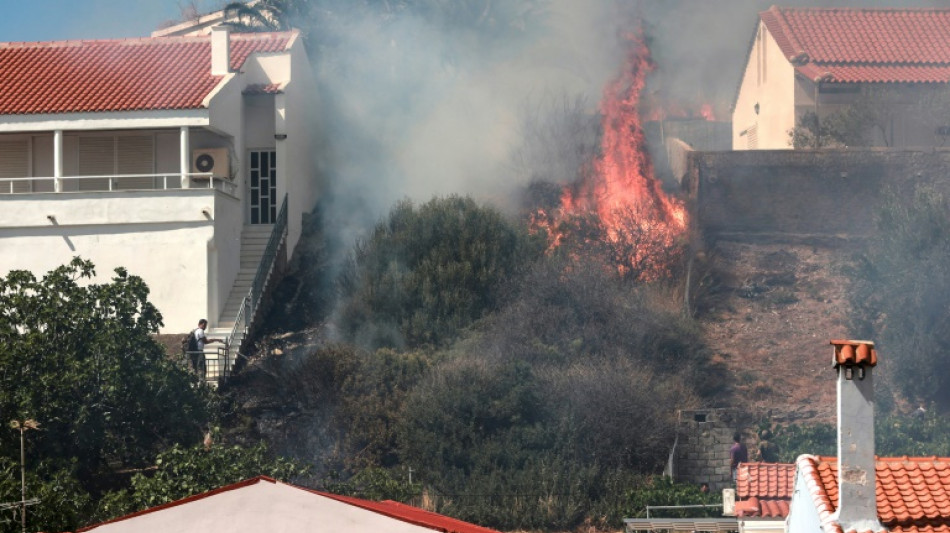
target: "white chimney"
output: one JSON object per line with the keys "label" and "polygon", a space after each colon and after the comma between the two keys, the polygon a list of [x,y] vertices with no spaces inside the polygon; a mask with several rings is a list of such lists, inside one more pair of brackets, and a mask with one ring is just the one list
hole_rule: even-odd
{"label": "white chimney", "polygon": [[211,75],[227,75],[230,71],[229,36],[230,30],[229,26],[225,24],[211,27]]}
{"label": "white chimney", "polygon": [[838,507],[834,517],[844,531],[881,531],[885,529],[879,521],[877,512],[874,440],[873,369],[878,361],[873,342],[848,340],[834,340],[834,364],[837,374],[838,482]]}

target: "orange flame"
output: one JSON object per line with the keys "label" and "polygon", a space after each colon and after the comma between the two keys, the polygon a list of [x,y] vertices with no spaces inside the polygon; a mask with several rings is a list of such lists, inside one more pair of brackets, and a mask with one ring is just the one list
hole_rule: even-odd
{"label": "orange flame", "polygon": [[[654,68],[648,48],[640,35],[627,35],[630,44],[624,68],[618,77],[606,86],[601,104],[602,128],[601,154],[593,163],[591,171],[563,190],[560,211],[554,218],[555,224],[542,224],[550,228],[577,215],[595,215],[605,229],[607,244],[614,250],[623,249],[625,256],[617,258],[622,272],[631,268],[637,269],[636,276],[643,279],[656,279],[668,265],[654,264],[658,248],[672,246],[676,238],[686,231],[686,214],[684,206],[663,192],[646,149],[645,137],[638,107],[647,76]],[[560,231],[550,231],[552,247],[559,245],[563,236]],[[551,220],[551,214],[539,213],[539,220]],[[647,239],[642,239],[644,232],[649,234]],[[650,246],[642,245],[649,240]]]}

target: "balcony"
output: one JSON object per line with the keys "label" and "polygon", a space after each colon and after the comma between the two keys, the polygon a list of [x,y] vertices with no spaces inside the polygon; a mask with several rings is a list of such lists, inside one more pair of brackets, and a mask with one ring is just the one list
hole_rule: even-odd
{"label": "balcony", "polygon": [[133,174],[53,177],[32,177],[0,178],[0,195],[83,192],[102,192],[148,190],[212,189],[236,196],[236,185],[231,180],[213,176],[211,173],[166,173],[164,174]]}

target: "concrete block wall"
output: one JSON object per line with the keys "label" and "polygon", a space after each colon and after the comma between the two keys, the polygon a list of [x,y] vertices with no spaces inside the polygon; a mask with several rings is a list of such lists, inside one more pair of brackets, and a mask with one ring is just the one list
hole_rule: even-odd
{"label": "concrete block wall", "polygon": [[[677,443],[672,457],[673,477],[678,481],[699,484],[704,482],[709,484],[711,490],[716,491],[733,486],[730,467],[729,449],[733,442],[733,436],[736,431],[747,433],[744,429],[753,427],[754,417],[734,409],[680,410],[677,428]],[[743,438],[747,448],[752,449],[752,440],[751,436]]]}

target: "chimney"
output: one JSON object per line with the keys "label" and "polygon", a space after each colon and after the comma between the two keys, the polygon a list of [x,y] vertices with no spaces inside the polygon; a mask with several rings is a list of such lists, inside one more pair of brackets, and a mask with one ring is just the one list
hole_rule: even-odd
{"label": "chimney", "polygon": [[230,71],[229,36],[230,30],[229,26],[225,24],[211,27],[211,74],[216,76],[221,75],[227,75]]}
{"label": "chimney", "polygon": [[886,528],[879,522],[876,502],[876,488],[874,438],[873,369],[877,363],[877,356],[873,342],[849,340],[833,340],[834,352],[834,366],[837,372],[838,484],[838,504],[835,519],[844,531],[881,531]]}

